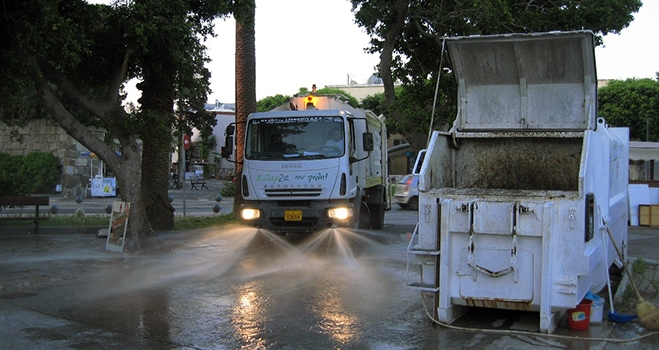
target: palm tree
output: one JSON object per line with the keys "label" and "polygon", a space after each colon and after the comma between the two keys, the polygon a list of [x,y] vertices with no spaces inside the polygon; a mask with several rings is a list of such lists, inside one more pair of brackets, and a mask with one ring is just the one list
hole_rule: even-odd
{"label": "palm tree", "polygon": [[[234,12],[236,24],[235,76],[236,98],[236,162],[237,160],[236,173],[237,179],[240,180],[242,172],[242,165],[245,135],[245,123],[249,114],[256,111],[255,52],[255,0],[238,0]],[[234,212],[237,213],[237,210],[243,201],[242,198],[241,186],[236,186],[236,190],[234,200]]]}

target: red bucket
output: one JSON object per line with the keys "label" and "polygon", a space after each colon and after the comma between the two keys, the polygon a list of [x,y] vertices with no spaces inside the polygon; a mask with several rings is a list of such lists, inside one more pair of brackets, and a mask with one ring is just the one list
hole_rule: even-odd
{"label": "red bucket", "polygon": [[572,330],[585,330],[589,329],[592,300],[584,299],[573,309],[567,309],[568,327]]}

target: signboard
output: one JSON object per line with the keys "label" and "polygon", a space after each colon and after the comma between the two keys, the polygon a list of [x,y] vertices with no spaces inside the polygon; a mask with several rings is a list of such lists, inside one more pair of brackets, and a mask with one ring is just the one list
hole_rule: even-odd
{"label": "signboard", "polygon": [[185,150],[188,150],[190,147],[191,143],[190,136],[187,134],[185,134],[183,138],[183,146]]}
{"label": "signboard", "polygon": [[112,213],[108,233],[106,245],[106,250],[114,251],[123,253],[126,239],[126,234],[130,210],[130,203],[126,202],[114,201],[112,207]]}

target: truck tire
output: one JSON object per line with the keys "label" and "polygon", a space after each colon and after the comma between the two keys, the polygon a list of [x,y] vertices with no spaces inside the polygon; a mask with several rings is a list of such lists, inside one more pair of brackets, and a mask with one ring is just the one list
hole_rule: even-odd
{"label": "truck tire", "polygon": [[383,202],[379,204],[372,204],[370,207],[370,225],[372,229],[381,229],[384,224],[385,206]]}
{"label": "truck tire", "polygon": [[350,220],[347,225],[348,228],[354,229],[358,229],[360,225],[361,217],[362,207],[359,200],[355,199],[351,201],[353,205],[353,216]]}
{"label": "truck tire", "polygon": [[358,228],[361,229],[369,229],[370,227],[370,210],[368,206],[363,202],[362,201],[359,216],[359,221]]}
{"label": "truck tire", "polygon": [[353,213],[353,217],[348,226],[349,228],[358,229],[368,229],[370,224],[369,216],[370,213],[368,208],[365,203],[361,202],[356,202],[354,206],[355,209]]}

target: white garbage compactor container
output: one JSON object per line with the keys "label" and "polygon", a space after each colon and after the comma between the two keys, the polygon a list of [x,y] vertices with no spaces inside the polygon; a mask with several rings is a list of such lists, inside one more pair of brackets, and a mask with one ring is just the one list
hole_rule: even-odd
{"label": "white garbage compactor container", "polygon": [[574,308],[589,291],[597,293],[606,286],[608,269],[618,256],[606,231],[607,225],[626,254],[628,210],[627,200],[629,132],[627,128],[612,128],[596,116],[596,79],[592,32],[580,31],[450,38],[447,45],[458,85],[458,115],[450,132],[433,132],[420,170],[419,187],[419,220],[408,248],[408,285],[421,290],[427,305],[432,305],[439,321],[451,323],[472,307],[498,308],[539,312],[539,331],[552,333],[565,309]]}

